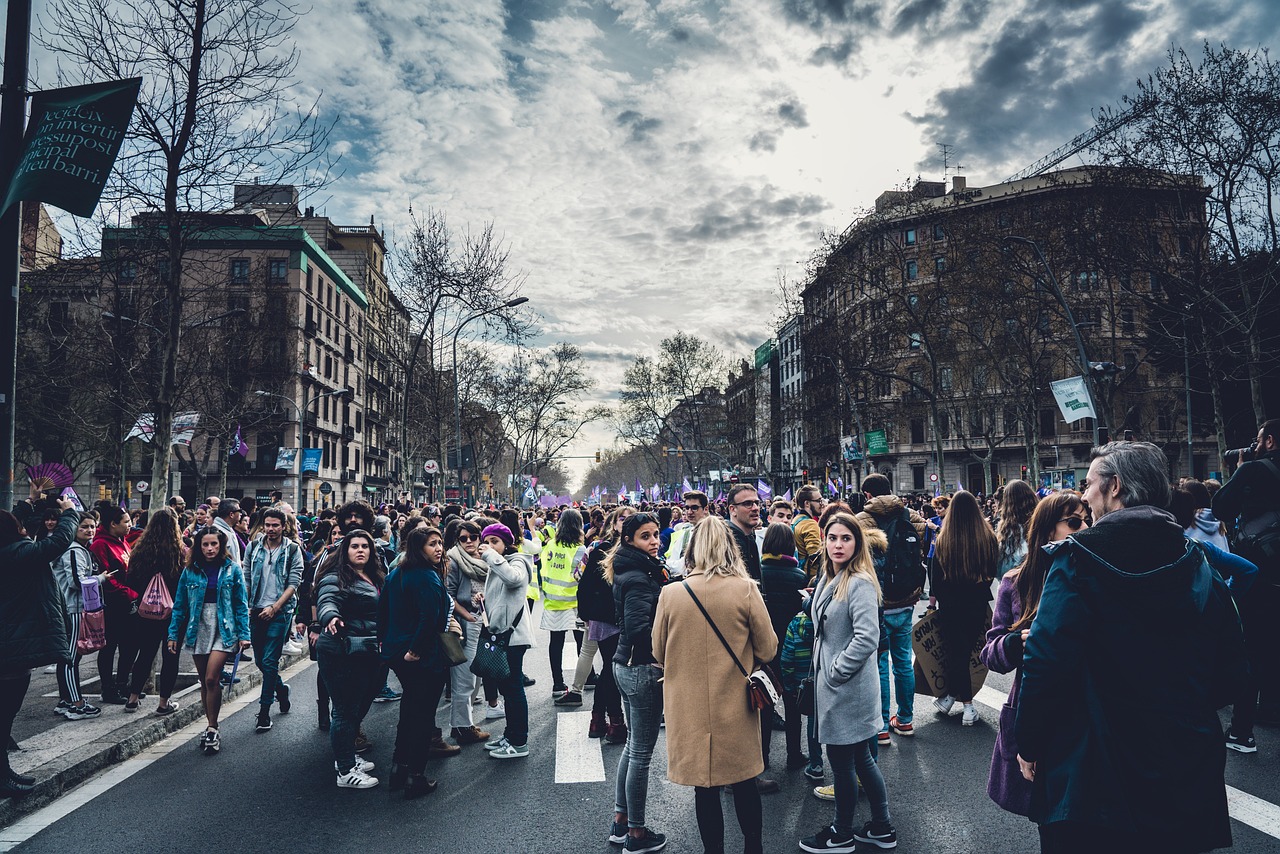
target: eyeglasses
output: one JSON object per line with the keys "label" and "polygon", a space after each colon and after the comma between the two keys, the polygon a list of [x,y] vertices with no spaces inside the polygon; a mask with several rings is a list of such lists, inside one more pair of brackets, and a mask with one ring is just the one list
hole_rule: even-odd
{"label": "eyeglasses", "polygon": [[762,506],[762,501],[758,500],[750,500],[737,502],[733,502],[732,506],[753,507]]}
{"label": "eyeglasses", "polygon": [[460,535],[458,538],[458,542],[473,542],[479,539],[475,536],[469,535]]}
{"label": "eyeglasses", "polygon": [[699,512],[704,509],[699,505],[682,505],[682,509],[687,512]]}
{"label": "eyeglasses", "polygon": [[1085,522],[1083,517],[1077,515],[1074,515],[1057,520],[1061,523],[1066,523],[1069,528],[1073,531],[1077,531],[1081,529]]}

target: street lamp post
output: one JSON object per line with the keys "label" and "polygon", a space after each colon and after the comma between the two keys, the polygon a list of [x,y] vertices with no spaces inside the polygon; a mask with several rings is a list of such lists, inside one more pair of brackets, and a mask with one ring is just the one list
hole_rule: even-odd
{"label": "street lamp post", "polygon": [[518,297],[495,307],[472,314],[460,322],[454,332],[452,345],[453,377],[455,404],[455,426],[456,460],[455,481],[460,501],[462,497],[462,476],[463,452],[461,434],[461,401],[458,371],[458,360],[457,351],[460,334],[465,326],[471,322],[508,308],[513,308],[529,301],[527,297]]}
{"label": "street lamp post", "polygon": [[[296,409],[297,415],[299,434],[298,438],[299,450],[295,514],[301,514],[303,505],[303,479],[301,450],[305,449],[305,415],[310,403],[308,399],[308,388],[305,382],[302,382],[302,402],[300,406],[289,397],[285,395],[256,389],[255,395],[262,397],[274,397],[285,401]],[[325,397],[346,394],[345,388],[319,395],[313,399],[317,401]]]}

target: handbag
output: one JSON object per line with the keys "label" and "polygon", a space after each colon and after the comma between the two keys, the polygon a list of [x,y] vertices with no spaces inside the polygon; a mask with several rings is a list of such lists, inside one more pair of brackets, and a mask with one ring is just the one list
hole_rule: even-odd
{"label": "handbag", "polygon": [[684,580],[683,585],[747,682],[746,687],[749,708],[754,711],[773,709],[777,706],[781,696],[781,689],[774,674],[767,668],[761,667],[749,675],[688,583]]}
{"label": "handbag", "polygon": [[345,635],[341,638],[344,654],[349,655],[378,655],[380,650],[377,636],[351,635]]}
{"label": "handbag", "polygon": [[151,580],[144,591],[138,606],[138,616],[145,619],[159,621],[166,621],[170,619],[173,607],[173,599],[170,593],[161,573],[157,573]]}
{"label": "handbag", "polygon": [[813,717],[816,711],[815,690],[815,682],[813,676],[809,676],[802,679],[797,696],[797,705],[799,714],[808,717]]}
{"label": "handbag", "polygon": [[446,629],[439,633],[440,644],[447,666],[452,667],[464,663],[467,659],[461,636],[450,629],[450,625],[456,625],[451,615],[446,612]]}
{"label": "handbag", "polygon": [[471,672],[480,678],[497,681],[502,681],[510,678],[511,674],[507,651],[512,635],[524,614],[524,608],[521,608],[512,626],[504,631],[496,631],[488,622],[487,612],[484,626],[481,631],[475,656],[470,665]]}
{"label": "handbag", "polygon": [[106,645],[105,614],[103,609],[84,612],[81,617],[78,637],[76,642],[77,652],[82,655],[103,649]]}

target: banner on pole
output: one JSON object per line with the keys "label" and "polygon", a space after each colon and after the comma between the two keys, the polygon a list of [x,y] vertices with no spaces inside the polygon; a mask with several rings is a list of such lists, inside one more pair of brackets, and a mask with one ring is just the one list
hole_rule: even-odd
{"label": "banner on pole", "polygon": [[1096,418],[1096,412],[1088,389],[1081,375],[1051,382],[1052,392],[1066,423],[1073,423],[1083,418]]}
{"label": "banner on pole", "polygon": [[[200,420],[199,414],[195,412],[176,413],[171,423],[172,444],[179,444],[189,446],[192,442]],[[153,440],[155,431],[154,422],[154,415],[150,413],[141,413],[124,441],[137,438],[144,442],[149,443]]]}
{"label": "banner on pole", "polygon": [[0,214],[18,201],[40,201],[49,203],[79,217],[88,217],[93,214],[124,139],[136,103],[142,77],[38,92],[31,97],[31,118],[24,136],[22,154],[12,174],[8,176],[8,187]]}
{"label": "banner on pole", "polygon": [[275,466],[276,470],[282,470],[291,471],[297,458],[298,450],[294,448],[279,447],[277,459]]}
{"label": "banner on pole", "polygon": [[300,473],[304,474],[309,473],[318,474],[323,455],[323,448],[307,448],[302,450],[302,461]]}

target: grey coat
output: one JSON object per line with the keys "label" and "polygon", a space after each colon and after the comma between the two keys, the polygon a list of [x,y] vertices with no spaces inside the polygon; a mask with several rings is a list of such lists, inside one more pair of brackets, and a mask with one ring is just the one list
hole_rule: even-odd
{"label": "grey coat", "polygon": [[824,572],[819,574],[812,600],[810,613],[814,620],[816,636],[812,667],[815,683],[815,701],[817,717],[816,735],[819,742],[825,744],[852,744],[876,737],[882,726],[879,669],[876,661],[880,637],[879,605],[877,592],[869,580],[856,576],[849,583],[847,597],[842,601],[834,600],[835,584],[829,584]]}

